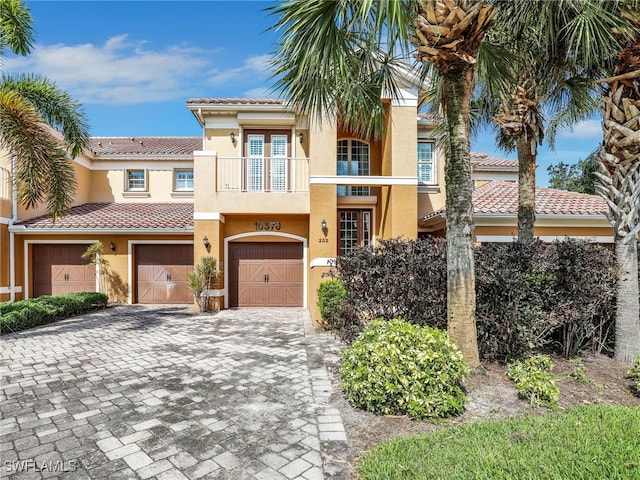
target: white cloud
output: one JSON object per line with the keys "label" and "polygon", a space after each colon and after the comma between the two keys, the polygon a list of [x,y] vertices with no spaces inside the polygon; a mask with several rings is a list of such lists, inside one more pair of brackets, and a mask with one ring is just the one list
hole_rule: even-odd
{"label": "white cloud", "polygon": [[266,78],[269,74],[269,63],[271,59],[271,55],[265,54],[261,55],[248,57],[244,62],[242,66],[223,70],[213,70],[209,72],[210,76],[208,82],[212,85],[221,85],[253,78]]}
{"label": "white cloud", "polygon": [[593,119],[579,122],[571,129],[565,129],[559,132],[559,137],[569,139],[591,139],[601,137],[603,133],[601,121],[599,120]]}
{"label": "white cloud", "polygon": [[[90,43],[75,45],[38,45],[29,57],[5,59],[5,71],[24,72],[35,72],[45,75],[67,91],[77,100],[85,104],[136,104],[186,98],[194,89],[194,85],[206,83],[206,72],[211,72],[214,52],[182,46],[173,46],[154,50],[145,42],[133,42],[125,34],[110,38],[100,45]],[[211,83],[219,85],[227,85],[244,80],[254,81],[265,72],[269,55],[249,57],[241,67],[216,71]]]}
{"label": "white cloud", "polygon": [[243,97],[248,98],[278,98],[278,95],[274,92],[268,87],[262,86],[263,87],[258,87],[248,90],[243,93]]}

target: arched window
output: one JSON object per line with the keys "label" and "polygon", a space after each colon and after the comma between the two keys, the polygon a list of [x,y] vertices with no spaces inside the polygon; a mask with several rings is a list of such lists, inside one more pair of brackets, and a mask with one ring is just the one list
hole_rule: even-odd
{"label": "arched window", "polygon": [[[356,140],[347,139],[345,140],[339,140],[337,144],[337,175],[342,176],[346,175],[351,176],[366,176],[370,175],[370,165],[369,144]],[[358,196],[369,195],[369,187],[357,186],[338,186],[338,196],[354,195]]]}

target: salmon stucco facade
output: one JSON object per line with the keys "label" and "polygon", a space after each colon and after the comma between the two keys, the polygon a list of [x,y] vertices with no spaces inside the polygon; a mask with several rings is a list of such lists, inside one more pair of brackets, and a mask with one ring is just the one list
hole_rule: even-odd
{"label": "salmon stucco facade", "polygon": [[[319,122],[298,114],[287,101],[274,99],[196,98],[187,100],[187,107],[202,128],[202,137],[93,137],[83,155],[73,160],[79,190],[69,214],[52,222],[41,208],[27,210],[18,205],[11,180],[13,159],[7,154],[0,156],[0,301],[77,291],[105,290],[114,302],[194,304],[186,276],[205,255],[218,259],[220,274],[214,294],[222,308],[253,306],[293,306],[309,308],[317,320],[316,290],[331,268],[331,260],[361,245],[370,245],[382,238],[444,235],[444,154],[435,137],[435,118],[418,113],[418,86],[407,80],[402,86],[403,99],[386,101],[387,129],[381,140],[353,136],[329,119]],[[476,242],[511,241],[517,234],[517,162],[473,154],[473,166]],[[539,188],[536,234],[545,240],[573,236],[611,244],[613,230],[604,215],[606,204],[597,197]],[[98,240],[104,245],[102,271],[81,257],[87,247]]]}

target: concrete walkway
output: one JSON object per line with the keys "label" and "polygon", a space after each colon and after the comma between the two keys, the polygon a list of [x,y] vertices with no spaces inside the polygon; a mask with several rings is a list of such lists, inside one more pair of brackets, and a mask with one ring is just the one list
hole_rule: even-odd
{"label": "concrete walkway", "polygon": [[314,479],[348,478],[346,463],[348,448],[339,412],[327,404],[331,388],[318,340],[305,309],[253,309],[227,310],[214,315],[195,315],[180,307],[121,306],[2,337],[2,383],[0,387],[0,478],[129,479]]}

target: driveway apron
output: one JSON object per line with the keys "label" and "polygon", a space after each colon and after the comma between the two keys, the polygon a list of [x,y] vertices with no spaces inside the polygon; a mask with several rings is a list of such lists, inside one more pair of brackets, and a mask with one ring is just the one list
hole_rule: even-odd
{"label": "driveway apron", "polygon": [[60,477],[67,479],[135,478],[180,479],[299,479],[348,478],[347,465],[348,445],[339,412],[328,405],[331,385],[308,311],[295,308],[225,310],[215,315],[196,315],[183,308],[171,306],[120,306],[2,337],[2,383],[0,387],[0,478],[22,479]]}

